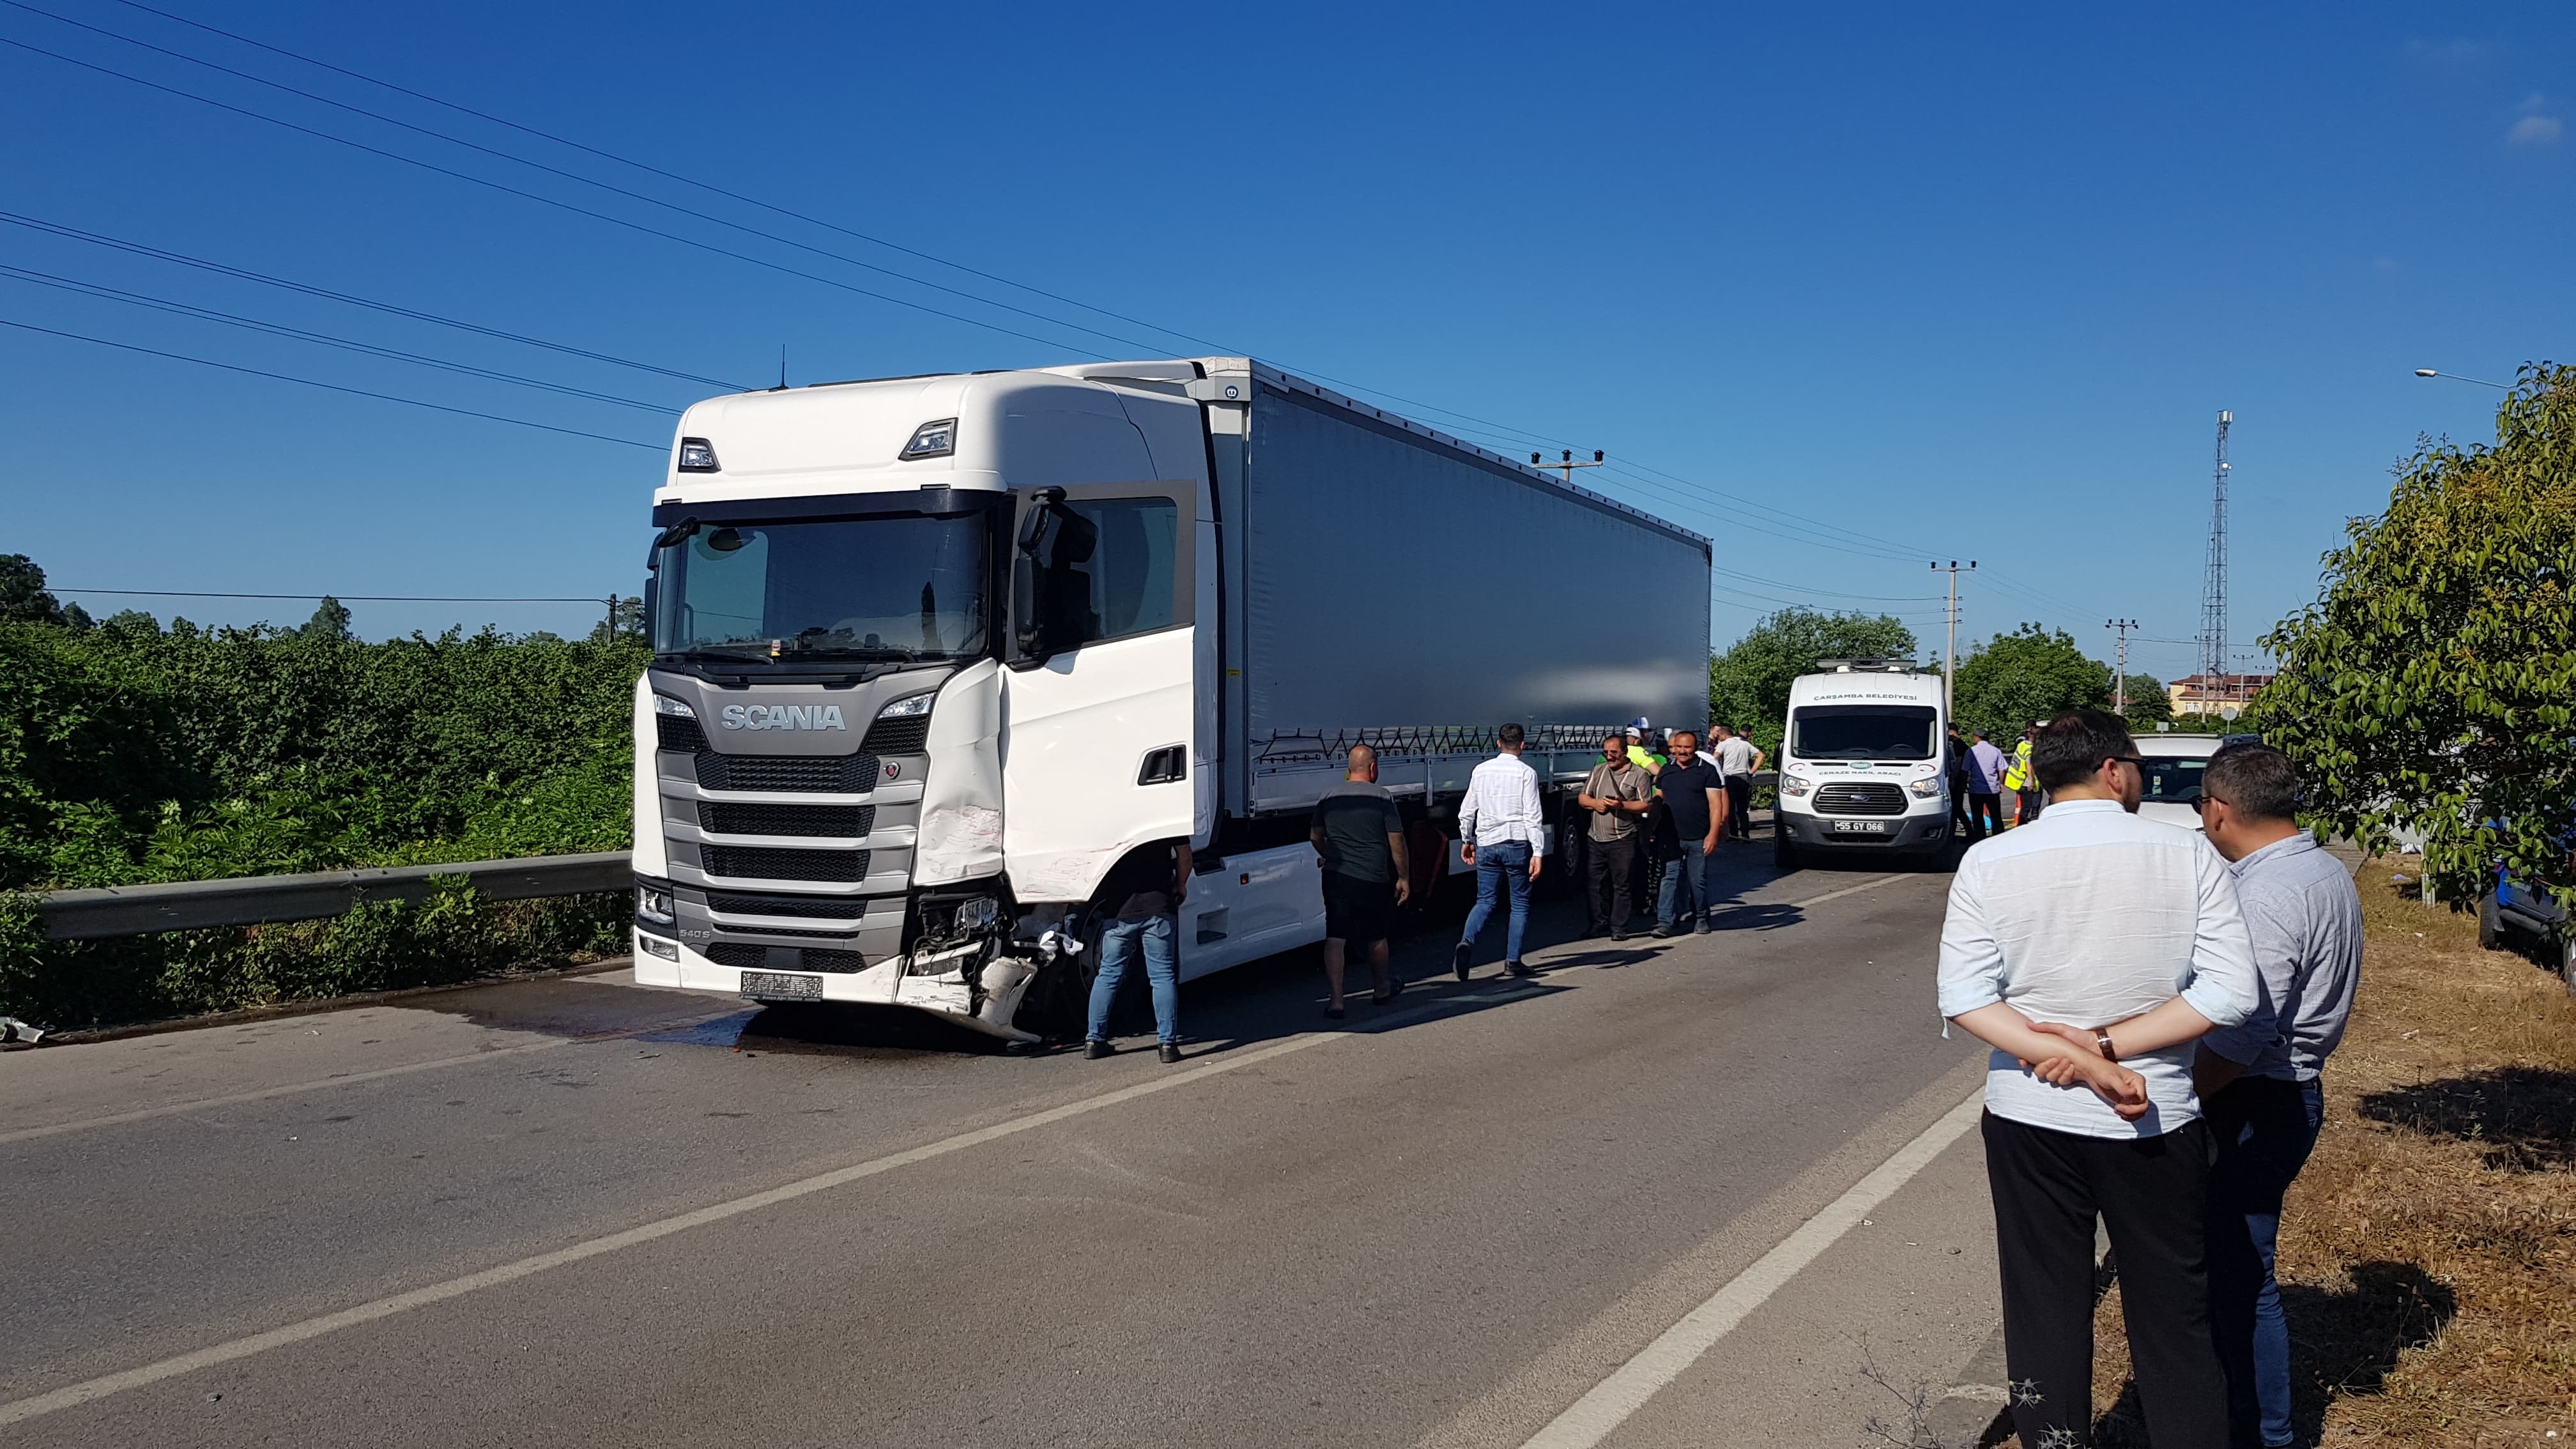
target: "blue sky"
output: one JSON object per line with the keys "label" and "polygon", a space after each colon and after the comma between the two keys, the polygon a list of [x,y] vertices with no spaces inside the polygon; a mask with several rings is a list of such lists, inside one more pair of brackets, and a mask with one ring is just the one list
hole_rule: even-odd
{"label": "blue sky", "polygon": [[[2411,375],[2417,365],[2494,378],[2567,349],[2576,212],[2576,16],[2542,4],[2432,13],[2419,6],[1954,12],[1892,6],[1744,13],[1551,7],[763,7],[393,7],[155,0],[173,12],[1148,323],[1126,322],[732,202],[106,0],[27,0],[44,9],[1055,319],[1046,322],[653,207],[2,6],[0,36],[825,277],[805,280],[0,46],[1,211],[704,378],[766,384],[785,344],[793,381],[1219,350],[1154,327],[1520,430],[1405,409],[1515,450],[1526,432],[1633,464],[1585,480],[1721,538],[1717,639],[1784,602],[1883,605],[1937,635],[1929,559],[1980,559],[1965,593],[1968,636],[2043,619],[2107,657],[2106,617],[2135,616],[2151,641],[2196,631],[2215,411],[2234,409],[2236,641],[2307,600],[2346,515],[2375,511],[2418,432],[2490,438],[2493,393]],[[0,328],[0,552],[30,552],[65,587],[593,596],[636,589],[667,415],[325,348],[0,276],[0,319],[648,443],[650,451],[319,390]],[[309,297],[14,225],[0,225],[0,264],[675,409],[715,388]],[[586,605],[355,605],[367,635],[489,620],[511,629],[588,627]],[[302,618],[302,603],[141,600],[204,622]],[[2133,667],[2187,673],[2191,645],[2148,642]],[[1038,336],[1033,341],[847,291],[859,287]]]}

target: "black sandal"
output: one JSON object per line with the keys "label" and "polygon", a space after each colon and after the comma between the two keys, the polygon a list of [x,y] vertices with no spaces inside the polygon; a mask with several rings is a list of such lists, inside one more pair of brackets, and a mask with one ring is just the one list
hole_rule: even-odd
{"label": "black sandal", "polygon": [[1403,993],[1407,984],[1401,980],[1395,980],[1383,994],[1372,994],[1371,1001],[1373,1005],[1384,1005],[1391,1002]]}

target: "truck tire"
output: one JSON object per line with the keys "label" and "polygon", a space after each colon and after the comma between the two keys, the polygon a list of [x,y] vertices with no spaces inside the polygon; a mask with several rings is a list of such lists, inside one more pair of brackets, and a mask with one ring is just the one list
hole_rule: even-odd
{"label": "truck tire", "polygon": [[2477,916],[2477,940],[2482,949],[2491,951],[2503,949],[2501,914],[2496,892],[2491,890],[2480,898]]}

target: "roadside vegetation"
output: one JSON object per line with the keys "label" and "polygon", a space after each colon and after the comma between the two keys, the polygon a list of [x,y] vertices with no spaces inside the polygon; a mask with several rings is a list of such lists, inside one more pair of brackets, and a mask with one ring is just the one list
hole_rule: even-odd
{"label": "roadside vegetation", "polygon": [[[2278,1267],[2291,1324],[2296,1412],[2304,1443],[2421,1446],[2530,1445],[2576,1438],[2576,1002],[2557,979],[2518,954],[2480,950],[2471,918],[2419,899],[2414,858],[2369,864],[2360,875],[2367,941],[2362,987],[2346,1041],[2327,1064],[2325,1131],[2285,1206]],[[2097,1444],[2142,1447],[2115,1285],[2097,1319]]]}
{"label": "roadside vegetation", "polygon": [[375,904],[335,920],[74,944],[43,938],[27,891],[625,848],[630,838],[629,692],[646,659],[640,640],[602,628],[590,640],[459,632],[370,643],[349,636],[346,610],[328,600],[305,627],[209,630],[129,612],[96,624],[42,592],[42,574],[19,557],[0,565],[0,795],[0,1013],[65,1028],[438,982],[622,948],[623,896],[493,904],[459,888],[415,905]]}

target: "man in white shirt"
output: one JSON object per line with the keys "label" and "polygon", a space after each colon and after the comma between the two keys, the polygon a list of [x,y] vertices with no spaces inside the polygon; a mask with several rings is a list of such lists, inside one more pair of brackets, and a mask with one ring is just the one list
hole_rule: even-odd
{"label": "man in white shirt", "polygon": [[1735,840],[1750,839],[1749,823],[1754,775],[1763,768],[1765,752],[1727,724],[1716,724],[1711,727],[1716,739],[1713,763],[1717,766],[1729,804],[1727,833]]}
{"label": "man in white shirt", "polygon": [[1543,811],[1535,771],[1520,759],[1526,743],[1523,726],[1511,722],[1498,731],[1498,754],[1475,768],[1459,810],[1459,823],[1463,862],[1477,867],[1478,897],[1452,956],[1455,979],[1467,981],[1475,942],[1507,888],[1509,901],[1505,969],[1514,978],[1536,974],[1520,960],[1531,887],[1542,871]]}
{"label": "man in white shirt", "polygon": [[[2011,1410],[2023,1444],[2082,1439],[2090,1429],[2095,1221],[2106,1225],[2119,1268],[2132,1361],[2150,1437],[2159,1449],[2226,1449],[2228,1385],[2212,1338],[2206,1221],[2213,1149],[2191,1078],[2197,1039],[2248,1019],[2258,1000],[2252,944],[2226,864],[2191,833],[2134,815],[2143,788],[2142,761],[2118,718],[2089,709],[2062,715],[2035,733],[2032,766],[2053,801],[2043,818],[1969,848],[1953,881],[1939,954],[1940,1012],[1991,1047],[1983,1131],[2000,1261],[2009,1378],[2034,1390]],[[2073,1042],[2045,1027],[2077,1027]]]}

